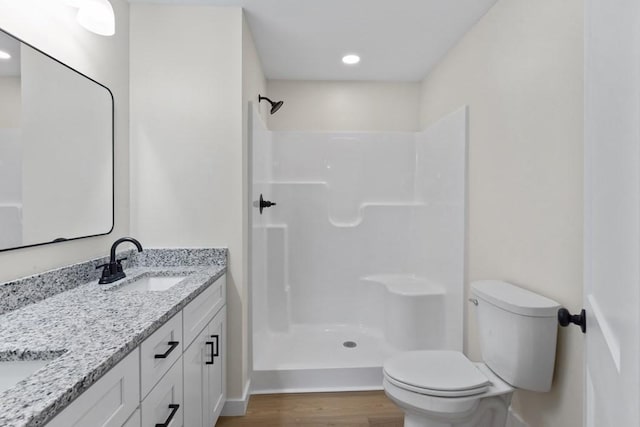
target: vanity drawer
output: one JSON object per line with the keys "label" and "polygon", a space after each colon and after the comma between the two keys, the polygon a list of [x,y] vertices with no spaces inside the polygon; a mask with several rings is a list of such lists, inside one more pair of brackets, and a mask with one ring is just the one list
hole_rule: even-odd
{"label": "vanity drawer", "polygon": [[186,349],[189,345],[198,335],[202,329],[206,326],[225,303],[226,293],[226,273],[212,284],[202,293],[185,307],[183,311],[184,333],[184,348]]}
{"label": "vanity drawer", "polygon": [[48,423],[46,427],[84,427],[88,426],[105,427],[121,427],[134,412],[140,402],[139,351],[138,347],[128,355]]}
{"label": "vanity drawer", "polygon": [[143,399],[150,392],[153,387],[180,357],[183,350],[182,311],[173,317],[144,341],[140,347],[141,394]]}
{"label": "vanity drawer", "polygon": [[171,427],[183,427],[183,405],[182,362],[178,360],[142,402],[141,407],[142,426],[147,427],[151,427],[165,424]]}

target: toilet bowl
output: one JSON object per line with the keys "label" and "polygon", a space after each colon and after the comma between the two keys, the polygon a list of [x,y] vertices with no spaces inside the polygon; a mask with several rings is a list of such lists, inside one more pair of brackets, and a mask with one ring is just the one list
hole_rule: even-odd
{"label": "toilet bowl", "polygon": [[505,282],[497,281],[483,281],[472,284],[472,290],[475,297],[482,348],[483,363],[473,363],[459,351],[432,350],[402,352],[385,361],[383,371],[383,385],[386,395],[405,412],[404,427],[505,427],[508,410],[514,389],[523,389],[544,392],[550,390],[554,367],[557,330],[556,314],[559,304],[549,299]]}
{"label": "toilet bowl", "polygon": [[383,385],[387,396],[405,412],[405,427],[483,427],[504,426],[508,409],[514,389],[498,377],[484,364],[470,362],[461,352],[447,351],[413,351],[403,353],[388,360],[385,364],[383,372]]}

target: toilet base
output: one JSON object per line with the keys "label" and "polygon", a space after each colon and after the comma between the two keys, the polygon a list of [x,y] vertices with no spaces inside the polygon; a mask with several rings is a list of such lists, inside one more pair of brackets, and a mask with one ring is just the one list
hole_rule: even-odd
{"label": "toilet base", "polygon": [[472,413],[460,414],[440,414],[428,413],[407,408],[401,408],[405,411],[404,423],[404,427],[505,427],[506,423],[509,404],[502,395],[480,399],[478,406]]}

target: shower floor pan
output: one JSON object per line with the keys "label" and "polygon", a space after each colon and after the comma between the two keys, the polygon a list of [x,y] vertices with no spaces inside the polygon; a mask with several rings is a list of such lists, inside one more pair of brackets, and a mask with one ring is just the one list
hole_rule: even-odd
{"label": "shower floor pan", "polygon": [[326,391],[382,390],[382,365],[384,360],[398,351],[385,342],[381,332],[356,326],[346,325],[295,325],[286,333],[271,333],[254,342],[254,369],[252,375],[252,392],[257,394],[264,393],[315,392]]}

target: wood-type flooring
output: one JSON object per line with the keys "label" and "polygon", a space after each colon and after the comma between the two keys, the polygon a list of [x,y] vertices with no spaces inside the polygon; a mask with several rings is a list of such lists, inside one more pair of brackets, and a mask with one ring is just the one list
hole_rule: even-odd
{"label": "wood-type flooring", "polygon": [[278,427],[327,427],[331,426],[350,427],[403,427],[403,413],[385,395],[383,391],[369,391],[363,392],[315,393],[256,395],[251,396],[246,415],[242,417],[220,417],[215,427],[245,427],[249,426]]}

